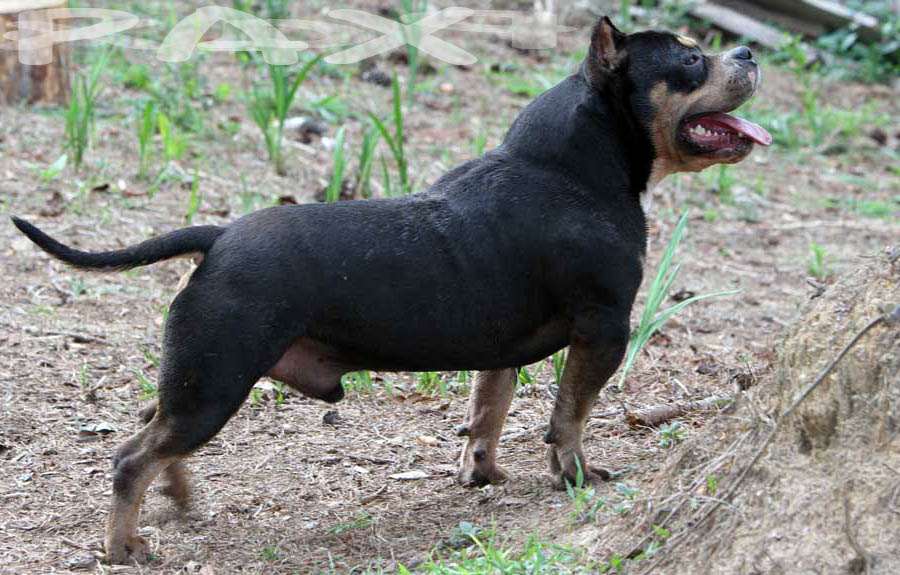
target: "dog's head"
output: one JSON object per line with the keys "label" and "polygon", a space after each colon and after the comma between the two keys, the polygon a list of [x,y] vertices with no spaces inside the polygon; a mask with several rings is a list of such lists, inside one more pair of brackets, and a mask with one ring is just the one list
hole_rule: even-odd
{"label": "dog's head", "polygon": [[760,70],[749,49],[743,46],[721,54],[705,54],[693,39],[666,32],[649,31],[626,35],[619,31],[608,18],[603,18],[593,30],[590,50],[585,63],[585,74],[592,87],[620,100],[616,102],[620,111],[631,115],[634,123],[645,131],[653,146],[655,178],[659,179],[669,173],[701,170],[714,164],[738,162],[747,156],[755,143],[768,146],[773,139],[761,126],[728,114],[753,96],[760,80]]}

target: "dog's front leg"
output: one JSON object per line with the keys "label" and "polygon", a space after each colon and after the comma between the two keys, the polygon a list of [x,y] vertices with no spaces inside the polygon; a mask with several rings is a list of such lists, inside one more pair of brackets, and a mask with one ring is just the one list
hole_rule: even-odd
{"label": "dog's front leg", "polygon": [[501,483],[507,479],[507,475],[496,463],[496,452],[502,429],[515,391],[515,369],[509,369],[478,372],[470,399],[465,423],[458,429],[458,435],[469,436],[461,456],[458,477],[459,483],[467,487]]}
{"label": "dog's front leg", "polygon": [[580,465],[585,484],[608,479],[610,474],[604,470],[590,467],[585,459],[582,444],[582,434],[591,409],[600,390],[615,371],[623,358],[627,346],[628,330],[612,328],[603,336],[585,341],[573,340],[569,350],[567,361],[545,441],[550,445],[548,457],[550,467],[555,479],[555,487],[564,490],[566,481],[575,484]]}

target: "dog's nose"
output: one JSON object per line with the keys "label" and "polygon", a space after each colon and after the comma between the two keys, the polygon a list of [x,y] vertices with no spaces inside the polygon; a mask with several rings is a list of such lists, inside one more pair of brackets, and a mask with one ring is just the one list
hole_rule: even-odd
{"label": "dog's nose", "polygon": [[741,60],[745,60],[749,61],[753,59],[753,55],[751,51],[747,46],[741,46],[736,48],[731,51],[731,56],[736,59]]}

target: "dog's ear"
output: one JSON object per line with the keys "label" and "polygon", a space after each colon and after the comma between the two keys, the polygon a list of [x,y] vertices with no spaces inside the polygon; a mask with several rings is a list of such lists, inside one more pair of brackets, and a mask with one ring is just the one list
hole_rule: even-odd
{"label": "dog's ear", "polygon": [[586,64],[586,70],[588,78],[593,85],[600,87],[605,83],[606,79],[614,73],[616,69],[624,59],[626,35],[617,29],[609,17],[605,16],[593,28],[590,48]]}

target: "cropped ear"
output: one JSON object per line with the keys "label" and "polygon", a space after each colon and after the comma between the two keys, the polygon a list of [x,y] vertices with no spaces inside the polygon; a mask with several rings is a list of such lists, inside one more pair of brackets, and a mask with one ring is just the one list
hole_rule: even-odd
{"label": "cropped ear", "polygon": [[613,73],[624,58],[625,41],[627,36],[615,27],[609,17],[605,16],[593,27],[586,69],[589,80],[596,86],[601,86],[609,76]]}

